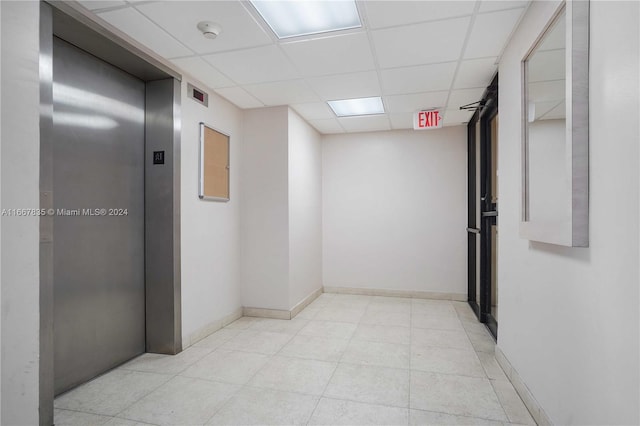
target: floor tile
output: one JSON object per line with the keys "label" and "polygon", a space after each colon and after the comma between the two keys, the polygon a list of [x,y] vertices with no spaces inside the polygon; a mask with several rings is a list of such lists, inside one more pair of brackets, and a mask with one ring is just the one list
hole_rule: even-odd
{"label": "floor tile", "polygon": [[298,313],[294,319],[305,319],[310,320],[314,319],[317,314],[321,309],[320,307],[314,307],[308,306],[303,310],[299,313]]}
{"label": "floor tile", "polygon": [[465,376],[485,378],[486,376],[483,368],[475,352],[471,350],[431,347],[429,346],[411,345],[411,369],[430,372],[448,374],[453,374]]}
{"label": "floor tile", "polygon": [[353,339],[348,345],[340,362],[352,363],[366,365],[374,365],[387,367],[408,369],[410,366],[410,346],[392,343],[373,342]]}
{"label": "floor tile", "polygon": [[367,308],[368,311],[377,312],[386,312],[411,313],[411,304],[410,299],[400,298],[396,298],[374,297],[369,304]]}
{"label": "floor tile", "polygon": [[452,301],[443,299],[435,299],[415,298],[411,299],[412,308],[420,307],[424,306],[428,306],[436,308],[439,307],[452,307],[454,306]]}
{"label": "floor tile", "polygon": [[112,417],[67,410],[55,409],[54,412],[54,424],[57,426],[70,426],[103,425],[110,421]]}
{"label": "floor tile", "polygon": [[258,321],[262,319],[252,317],[242,317],[229,324],[224,328],[227,329],[239,329],[243,330],[249,328],[253,323]]}
{"label": "floor tile", "polygon": [[250,386],[314,395],[321,395],[325,387],[329,381],[336,367],[336,363],[320,361],[274,356],[254,377],[249,383]]}
{"label": "floor tile", "polygon": [[330,300],[327,306],[331,308],[365,309],[368,306],[372,298],[371,296],[351,295],[337,295],[331,300]]}
{"label": "floor tile", "polygon": [[370,300],[370,305],[379,304],[386,304],[395,305],[410,306],[412,303],[412,299],[407,297],[402,297],[380,296],[372,296]]}
{"label": "floor tile", "polygon": [[240,333],[243,330],[239,328],[224,328],[215,332],[203,339],[199,341],[192,346],[197,347],[204,347],[213,349],[217,348],[226,342]]}
{"label": "floor tile", "polygon": [[446,330],[464,330],[461,323],[457,316],[453,316],[433,314],[417,313],[414,312],[411,317],[411,326],[415,328],[443,329]]}
{"label": "floor tile", "polygon": [[488,379],[431,373],[411,370],[411,408],[486,419],[501,421],[508,420]]}
{"label": "floor tile", "polygon": [[439,426],[447,426],[451,425],[468,426],[503,426],[502,422],[484,419],[469,417],[426,411],[412,409],[410,412],[410,425]]}
{"label": "floor tile", "polygon": [[316,320],[333,321],[341,322],[358,323],[364,314],[365,310],[361,309],[337,308],[325,307],[319,311],[316,315],[314,319]]}
{"label": "floor tile", "polygon": [[239,386],[177,376],[121,413],[119,417],[155,424],[168,425],[190,425],[203,424],[209,420],[221,406],[237,392]]}
{"label": "floor tile", "polygon": [[325,293],[321,295],[308,305],[305,309],[317,309],[326,307],[329,302],[336,296],[335,294]]}
{"label": "floor tile", "polygon": [[339,361],[349,341],[346,339],[339,339],[323,337],[301,335],[297,335],[280,350],[279,354],[284,356],[308,359],[313,359],[323,361]]}
{"label": "floor tile", "polygon": [[465,302],[452,302],[454,308],[460,319],[464,321],[471,321],[469,322],[478,321],[477,317],[474,312],[469,305]]}
{"label": "floor tile", "polygon": [[472,320],[462,319],[462,325],[466,332],[471,332],[483,334],[488,332],[486,325],[481,323],[476,320]]}
{"label": "floor tile", "polygon": [[484,333],[466,332],[475,350],[479,352],[495,353],[495,342],[492,338],[487,331],[483,332]]}
{"label": "floor tile", "polygon": [[292,334],[265,332],[250,330],[245,330],[228,341],[221,346],[222,349],[261,353],[271,355],[276,353],[292,338]]}
{"label": "floor tile", "polygon": [[269,319],[253,323],[249,328],[250,330],[271,332],[289,334],[296,334],[306,325],[308,321],[300,318],[296,318],[291,320]]}
{"label": "floor tile", "polygon": [[234,384],[245,384],[265,365],[269,358],[267,355],[255,353],[235,351],[230,351],[222,349],[218,349],[205,357],[181,373],[182,376],[222,382]]}
{"label": "floor tile", "polygon": [[429,303],[424,303],[420,304],[416,304],[412,305],[412,313],[416,314],[420,314],[436,316],[453,317],[457,318],[458,315],[452,305],[443,303],[439,304]]}
{"label": "floor tile", "polygon": [[510,382],[501,380],[490,381],[510,422],[525,425],[534,425],[536,424],[529,412]]}
{"label": "floor tile", "polygon": [[300,330],[299,335],[313,336],[346,339],[351,338],[357,327],[356,324],[341,322],[311,320],[306,326]]}
{"label": "floor tile", "polygon": [[[123,419],[121,418],[115,417],[105,424],[105,426],[145,426],[154,425],[150,423],[139,422],[134,420]],[[87,426],[86,423],[85,426]]]}
{"label": "floor tile", "polygon": [[399,407],[408,407],[409,393],[409,371],[382,367],[340,363],[327,387],[324,396],[334,398],[352,400],[366,403],[387,405]]}
{"label": "floor tile", "polygon": [[481,352],[477,352],[477,355],[483,367],[488,378],[492,380],[501,380],[508,381],[508,379],[504,372],[498,363],[493,353]]}
{"label": "floor tile", "polygon": [[456,330],[447,330],[429,329],[413,328],[411,335],[411,343],[416,345],[427,346],[473,350],[471,343],[464,331]]}
{"label": "floor tile", "polygon": [[310,425],[404,425],[408,424],[408,410],[404,408],[393,407],[326,398],[322,398],[320,401],[309,422]]}
{"label": "floor tile", "polygon": [[55,401],[56,408],[73,410],[103,415],[114,416],[141,398],[154,390],[170,379],[170,375],[157,374],[117,369],[105,374],[58,397]]}
{"label": "floor tile", "polygon": [[194,347],[190,347],[176,355],[165,355],[150,353],[146,353],[125,364],[120,368],[128,370],[159,373],[162,374],[176,374],[182,371],[211,352],[212,348]]}
{"label": "floor tile", "polygon": [[367,310],[360,320],[360,324],[376,325],[395,326],[410,327],[411,323],[411,316],[409,311],[402,312],[394,311],[379,311],[366,309]]}
{"label": "floor tile", "polygon": [[353,339],[373,341],[388,343],[407,344],[411,343],[411,328],[392,326],[373,325],[359,324],[353,336]]}
{"label": "floor tile", "polygon": [[274,390],[245,387],[226,403],[207,424],[212,425],[302,425],[306,424],[318,402],[318,397]]}

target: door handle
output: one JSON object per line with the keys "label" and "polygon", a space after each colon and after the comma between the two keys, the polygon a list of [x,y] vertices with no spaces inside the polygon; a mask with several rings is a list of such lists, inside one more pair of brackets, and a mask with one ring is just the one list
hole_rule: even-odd
{"label": "door handle", "polygon": [[481,232],[481,230],[476,228],[471,228],[467,227],[467,232],[469,232],[475,234],[480,234]]}
{"label": "door handle", "polygon": [[498,211],[496,210],[492,211],[490,211],[482,212],[482,217],[497,217],[498,215]]}

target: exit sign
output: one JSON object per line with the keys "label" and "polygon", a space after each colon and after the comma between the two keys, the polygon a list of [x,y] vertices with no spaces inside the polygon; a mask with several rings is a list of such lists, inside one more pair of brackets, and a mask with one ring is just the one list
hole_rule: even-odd
{"label": "exit sign", "polygon": [[414,130],[442,128],[442,117],[439,110],[430,110],[428,111],[419,111],[414,113],[413,122]]}

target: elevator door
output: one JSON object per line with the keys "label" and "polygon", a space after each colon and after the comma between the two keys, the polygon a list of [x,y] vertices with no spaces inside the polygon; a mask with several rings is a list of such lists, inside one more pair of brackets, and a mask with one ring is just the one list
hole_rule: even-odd
{"label": "elevator door", "polygon": [[144,230],[144,124],[145,86],[143,82],[122,71],[59,39],[54,38],[53,51],[53,124],[53,194],[55,214],[53,230],[54,292],[54,361],[55,393],[59,394],[100,374],[143,352],[145,348]]}

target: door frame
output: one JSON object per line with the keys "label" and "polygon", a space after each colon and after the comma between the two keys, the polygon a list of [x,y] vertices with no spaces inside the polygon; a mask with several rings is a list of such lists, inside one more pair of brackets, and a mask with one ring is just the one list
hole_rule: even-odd
{"label": "door frame", "polygon": [[491,256],[492,251],[491,226],[497,225],[498,203],[492,203],[492,188],[492,164],[491,123],[498,113],[498,76],[496,75],[487,89],[483,98],[484,104],[480,114],[481,156],[480,160],[481,170],[480,176],[481,180],[480,186],[481,190],[481,214],[481,240],[480,267],[481,275],[480,280],[481,290],[480,313],[481,322],[485,323],[493,335],[497,339],[498,324],[491,312],[491,279],[493,267]]}
{"label": "door frame", "polygon": [[[491,225],[497,224],[497,203],[492,203],[491,196],[492,181],[491,174],[492,167],[491,160],[491,122],[498,113],[498,75],[496,74],[485,91],[477,108],[470,120],[467,128],[468,150],[468,223],[467,227],[468,243],[468,302],[480,322],[486,324],[493,336],[497,337],[498,323],[491,313],[491,275],[492,271],[491,256]],[[480,195],[476,191],[476,177],[477,173],[476,160],[476,151],[479,147],[480,153]],[[478,281],[477,270],[478,253],[477,249],[477,238],[480,238],[480,276]],[[480,141],[476,137],[477,125],[480,125]],[[480,286],[480,301],[476,298],[478,282]],[[480,210],[480,224],[476,219],[479,208]]]}
{"label": "door frame", "polygon": [[[53,37],[57,36],[145,81],[146,103],[152,105],[145,110],[145,309],[146,351],[169,354],[179,353],[182,349],[181,299],[180,200],[180,133],[181,75],[125,40],[106,29],[80,8],[64,2],[40,2],[40,169],[40,209],[53,209],[53,153],[52,149],[53,115],[53,76],[52,71]],[[40,216],[39,249],[39,323],[40,327],[39,346],[39,425],[49,426],[54,423],[53,412],[54,393],[53,280],[53,216]],[[154,149],[165,149],[165,163],[162,169],[153,169],[156,179],[149,179],[150,166]],[[154,143],[150,143],[148,135],[154,136]],[[153,220],[149,219],[149,212],[153,212]]]}

